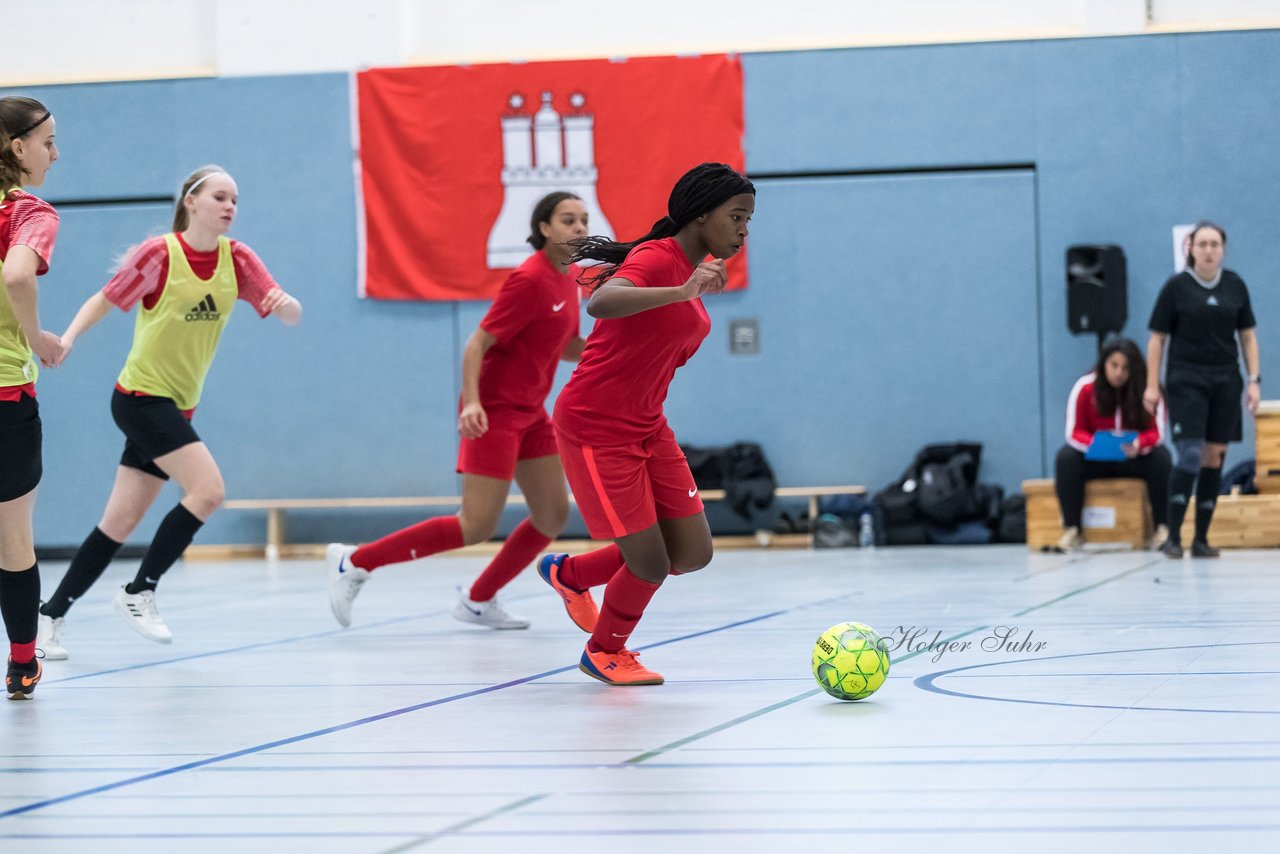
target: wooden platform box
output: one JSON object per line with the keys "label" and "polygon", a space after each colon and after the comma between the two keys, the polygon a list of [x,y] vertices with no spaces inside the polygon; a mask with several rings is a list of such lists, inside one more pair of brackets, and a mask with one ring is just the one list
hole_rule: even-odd
{"label": "wooden platform box", "polygon": [[1280,494],[1280,401],[1265,401],[1260,404],[1256,417],[1256,482],[1260,493],[1269,494]]}
{"label": "wooden platform box", "polygon": [[[1280,548],[1280,495],[1224,495],[1219,498],[1208,536],[1211,545],[1221,548]],[[1194,507],[1188,511],[1182,531],[1182,541],[1184,545],[1191,543],[1193,533]]]}
{"label": "wooden platform box", "polygon": [[[1085,543],[1127,543],[1136,549],[1145,549],[1153,533],[1150,508],[1145,484],[1141,479],[1114,478],[1089,481],[1086,485],[1085,507],[1082,519]],[[1054,548],[1063,534],[1060,509],[1051,479],[1024,480],[1021,486],[1026,497],[1028,548],[1039,551]]]}

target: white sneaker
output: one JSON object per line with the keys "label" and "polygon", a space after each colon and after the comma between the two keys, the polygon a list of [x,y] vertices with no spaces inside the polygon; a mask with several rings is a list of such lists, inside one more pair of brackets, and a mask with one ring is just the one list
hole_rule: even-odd
{"label": "white sneaker", "polygon": [[1169,529],[1166,525],[1162,524],[1157,526],[1153,535],[1149,543],[1149,549],[1153,551],[1158,551],[1169,540],[1170,534]]}
{"label": "white sneaker", "polygon": [[1083,538],[1079,527],[1070,527],[1065,530],[1057,545],[1058,551],[1066,553],[1081,551],[1083,544]]}
{"label": "white sneaker", "polygon": [[61,645],[59,635],[65,618],[51,618],[41,613],[38,617],[37,649],[45,660],[66,660],[68,656],[67,650]]}
{"label": "white sneaker", "polygon": [[167,644],[172,642],[172,635],[157,611],[155,591],[145,590],[137,594],[129,594],[123,586],[115,594],[113,605],[115,612],[120,616],[137,632],[144,637],[159,643]]}
{"label": "white sneaker", "polygon": [[530,620],[514,616],[506,611],[496,598],[483,602],[472,601],[469,597],[469,589],[459,589],[460,596],[451,613],[454,618],[464,622],[477,624],[500,630],[527,629],[530,625]]}
{"label": "white sneaker", "polygon": [[350,564],[350,557],[357,547],[336,543],[328,545],[326,552],[327,573],[329,584],[329,597],[333,615],[342,626],[347,627],[351,622],[352,604],[362,588],[372,573]]}

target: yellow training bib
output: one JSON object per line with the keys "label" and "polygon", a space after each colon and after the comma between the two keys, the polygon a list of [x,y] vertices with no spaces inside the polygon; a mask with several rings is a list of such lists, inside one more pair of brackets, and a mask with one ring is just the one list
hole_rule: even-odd
{"label": "yellow training bib", "polygon": [[218,260],[214,275],[208,280],[201,280],[194,273],[176,236],[168,233],[165,238],[169,253],[168,276],[160,299],[150,310],[139,304],[132,347],[117,383],[127,390],[173,399],[180,410],[194,409],[199,401],[206,376],[215,354],[222,333],[234,307],[238,293],[230,242],[225,236],[218,239]]}

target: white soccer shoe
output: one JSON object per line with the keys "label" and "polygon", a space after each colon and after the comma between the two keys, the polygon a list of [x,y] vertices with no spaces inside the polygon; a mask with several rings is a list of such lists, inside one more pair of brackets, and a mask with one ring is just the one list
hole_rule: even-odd
{"label": "white soccer shoe", "polygon": [[60,631],[64,622],[64,618],[52,618],[43,614],[39,614],[36,646],[43,658],[51,661],[68,659],[67,651],[60,642]]}
{"label": "white soccer shoe", "polygon": [[350,557],[357,547],[336,543],[328,545],[326,552],[326,562],[329,585],[329,597],[333,615],[342,626],[347,627],[351,624],[352,605],[360,590],[370,576],[370,572],[350,564]]}
{"label": "white soccer shoe", "polygon": [[160,616],[157,609],[155,591],[146,590],[130,595],[122,585],[115,595],[113,604],[115,612],[120,616],[137,632],[144,637],[155,642],[167,644],[172,642],[172,635]]}
{"label": "white soccer shoe", "polygon": [[483,602],[475,602],[469,598],[469,589],[460,589],[460,598],[452,610],[452,616],[460,621],[481,625],[500,630],[527,629],[530,625],[530,620],[509,614],[496,598]]}

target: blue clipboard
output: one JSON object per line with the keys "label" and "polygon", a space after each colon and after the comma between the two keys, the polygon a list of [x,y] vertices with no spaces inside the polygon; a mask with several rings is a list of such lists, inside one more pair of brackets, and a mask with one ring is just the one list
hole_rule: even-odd
{"label": "blue clipboard", "polygon": [[1123,461],[1127,459],[1121,445],[1132,444],[1137,439],[1138,433],[1134,431],[1097,431],[1085,453],[1085,459],[1092,461]]}

